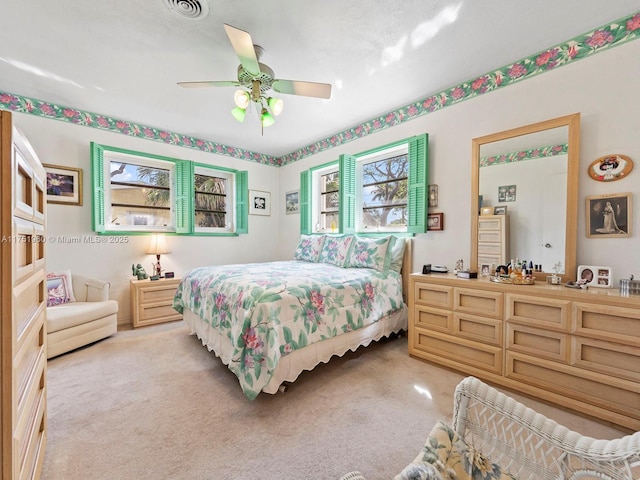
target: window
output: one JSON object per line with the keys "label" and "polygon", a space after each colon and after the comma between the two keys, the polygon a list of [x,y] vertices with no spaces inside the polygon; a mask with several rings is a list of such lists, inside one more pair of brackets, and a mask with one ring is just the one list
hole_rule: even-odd
{"label": "window", "polygon": [[231,170],[188,161],[124,150],[92,143],[93,215],[93,229],[100,233],[154,232],[159,231],[187,234],[230,234],[247,233],[247,172]]}
{"label": "window", "polygon": [[234,216],[228,207],[233,204],[228,200],[233,197],[233,173],[214,170],[196,166],[194,176],[194,230],[202,232],[228,231],[233,229],[234,221]]}
{"label": "window", "polygon": [[337,233],[371,233],[394,232],[421,233],[426,231],[427,197],[427,146],[428,136],[424,134],[355,155],[341,155],[338,161],[308,170],[301,173],[301,232],[306,233],[332,231],[331,224],[335,221],[337,208]]}
{"label": "window", "polygon": [[377,153],[359,158],[356,165],[358,191],[356,199],[357,210],[356,227],[357,231],[406,231],[407,223],[408,180],[409,170],[408,149],[406,144],[396,148],[389,149]]}

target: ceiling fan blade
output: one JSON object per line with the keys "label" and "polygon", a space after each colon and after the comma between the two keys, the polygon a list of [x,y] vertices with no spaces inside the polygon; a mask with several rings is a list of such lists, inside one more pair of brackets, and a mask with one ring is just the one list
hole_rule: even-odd
{"label": "ceiling fan blade", "polygon": [[242,84],[236,81],[190,81],[188,82],[177,82],[178,85],[185,88],[191,88],[214,87],[239,86]]}
{"label": "ceiling fan blade", "polygon": [[249,33],[224,23],[224,27],[231,42],[233,48],[240,60],[240,62],[246,71],[253,75],[260,75],[260,69],[253,42]]}
{"label": "ceiling fan blade", "polygon": [[331,91],[332,87],[331,84],[311,82],[276,79],[272,82],[272,88],[276,91],[280,93],[306,96],[320,98],[329,99],[331,95]]}

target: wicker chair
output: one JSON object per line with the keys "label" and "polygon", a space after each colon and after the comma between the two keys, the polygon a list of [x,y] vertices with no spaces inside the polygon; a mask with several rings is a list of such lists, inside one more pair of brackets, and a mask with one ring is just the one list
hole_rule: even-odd
{"label": "wicker chair", "polygon": [[[466,377],[456,388],[454,401],[453,428],[460,438],[473,447],[518,480],[640,480],[640,432],[613,440],[599,440],[584,436],[565,427],[520,403],[473,377]],[[360,472],[351,472],[340,480],[367,480]]]}

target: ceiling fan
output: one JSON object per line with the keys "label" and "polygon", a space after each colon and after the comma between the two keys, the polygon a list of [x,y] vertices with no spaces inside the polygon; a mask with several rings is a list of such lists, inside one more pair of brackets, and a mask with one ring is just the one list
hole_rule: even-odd
{"label": "ceiling fan", "polygon": [[256,103],[262,127],[267,127],[275,123],[274,116],[282,112],[283,104],[282,99],[271,97],[267,92],[271,89],[279,93],[330,99],[332,85],[324,83],[277,79],[269,66],[259,62],[260,58],[264,52],[263,48],[254,44],[249,33],[227,24],[223,24],[234,50],[240,61],[237,71],[238,80],[224,81],[212,81],[178,82],[180,86],[187,88],[236,86],[242,88],[235,92],[234,99],[237,107],[232,110],[233,116],[240,122],[244,121],[247,109],[252,101]]}

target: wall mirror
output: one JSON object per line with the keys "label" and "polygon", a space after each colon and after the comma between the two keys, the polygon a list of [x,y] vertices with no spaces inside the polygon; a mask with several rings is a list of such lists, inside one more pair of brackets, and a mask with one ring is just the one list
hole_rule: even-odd
{"label": "wall mirror", "polygon": [[[472,139],[471,264],[481,270],[488,264],[505,264],[516,258],[541,266],[542,270],[535,275],[540,279],[554,272],[561,274],[564,281],[576,280],[576,251],[580,113],[569,115]],[[489,215],[490,211],[499,215]]]}

